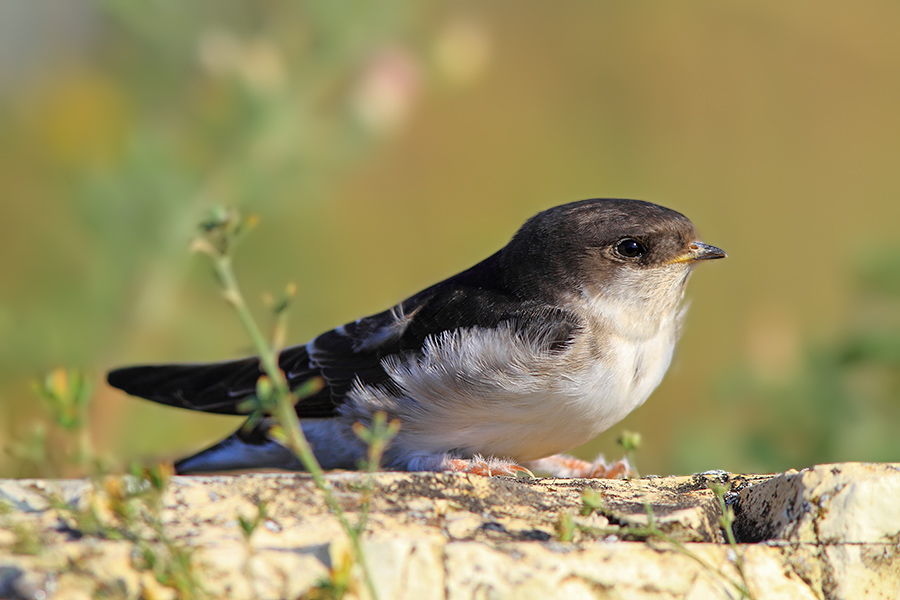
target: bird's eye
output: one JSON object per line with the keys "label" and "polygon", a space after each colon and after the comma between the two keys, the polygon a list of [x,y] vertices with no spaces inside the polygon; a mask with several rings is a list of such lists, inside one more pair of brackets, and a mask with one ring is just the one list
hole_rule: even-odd
{"label": "bird's eye", "polygon": [[644,244],[633,238],[624,238],[617,242],[614,248],[615,252],[620,256],[626,258],[636,258],[641,256],[646,253],[647,250]]}

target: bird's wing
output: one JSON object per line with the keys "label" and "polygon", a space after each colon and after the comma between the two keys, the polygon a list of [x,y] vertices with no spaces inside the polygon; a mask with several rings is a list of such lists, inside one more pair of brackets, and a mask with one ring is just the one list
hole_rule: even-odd
{"label": "bird's wing", "polygon": [[[322,334],[307,344],[287,348],[279,355],[279,364],[293,390],[315,377],[321,377],[325,385],[312,396],[302,399],[297,405],[298,416],[308,418],[333,416],[356,377],[373,384],[388,380],[381,363],[383,357],[400,351],[407,320],[399,316],[399,306],[388,311],[364,318]],[[258,380],[263,373],[257,356],[235,360],[211,363],[146,365],[121,368],[111,371],[107,378],[110,385],[133,395],[166,405],[204,412],[234,415],[247,413],[242,402],[255,394]]]}
{"label": "bird's wing", "polygon": [[[263,373],[257,356],[235,360],[212,363],[147,365],[127,367],[111,371],[107,378],[110,385],[132,395],[170,406],[211,413],[234,415],[245,414],[250,411],[242,405],[244,400],[255,395],[257,381]],[[333,406],[329,394],[324,390],[320,390],[304,401],[309,416],[332,416]],[[297,364],[309,364],[305,346],[294,346],[281,352],[280,363],[283,370],[289,366],[295,369]],[[295,383],[294,388],[317,374],[311,370],[305,379]]]}
{"label": "bird's wing", "polygon": [[[473,268],[423,291],[387,311],[360,319],[322,334],[307,344],[287,348],[279,355],[279,363],[293,389],[315,377],[321,377],[325,384],[319,391],[297,403],[297,414],[304,418],[329,417],[334,415],[356,379],[365,384],[393,385],[381,362],[387,356],[419,352],[426,338],[448,331],[473,327],[492,328],[507,322],[523,335],[555,345],[568,343],[578,330],[578,319],[567,311],[546,305],[520,301],[499,284],[499,278],[487,268]],[[203,364],[179,364],[126,367],[109,372],[109,384],[133,395],[166,405],[219,414],[242,414],[241,401],[254,395],[261,372],[258,358],[252,357],[231,361]],[[482,266],[491,267],[489,258]]]}
{"label": "bird's wing", "polygon": [[[347,393],[356,381],[364,385],[375,385],[392,392],[397,383],[386,372],[384,359],[391,357],[414,357],[420,354],[427,339],[434,339],[444,333],[474,328],[495,329],[503,325],[512,329],[519,339],[533,347],[542,347],[547,351],[560,350],[569,345],[581,329],[581,321],[570,311],[540,303],[520,301],[498,290],[466,286],[455,280],[451,286],[437,285],[382,313],[365,318],[324,333],[307,344],[308,363],[325,381],[335,407],[344,402]],[[297,373],[286,369],[289,379],[305,377],[305,365],[298,365]],[[299,416],[304,416],[304,401],[297,404]]]}
{"label": "bird's wing", "polygon": [[144,365],[120,368],[110,372],[107,377],[109,384],[132,395],[148,399],[161,404],[206,412],[224,414],[240,414],[237,407],[240,401],[254,393],[256,381],[261,375],[258,358],[252,357],[238,360],[213,363]]}

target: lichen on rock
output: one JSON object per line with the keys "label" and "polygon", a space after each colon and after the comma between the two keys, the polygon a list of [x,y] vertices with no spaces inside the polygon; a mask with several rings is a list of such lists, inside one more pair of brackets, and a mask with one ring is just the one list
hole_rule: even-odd
{"label": "lichen on rock", "polygon": [[[377,473],[371,482],[364,473],[329,473],[328,482],[350,519],[357,517],[367,496],[371,500],[364,549],[381,599],[546,598],[738,598],[744,589],[754,598],[896,598],[900,592],[900,520],[900,465],[845,463],[774,475],[736,475],[719,472],[683,477],[652,477],[628,480],[588,480],[487,478],[455,473]],[[330,585],[345,585],[347,597],[368,597],[343,532],[310,479],[304,474],[246,474],[237,476],[173,477],[156,508],[123,508],[104,495],[117,488],[80,480],[0,480],[0,588],[8,598],[172,597],[247,598],[295,598],[313,595]],[[735,509],[737,546],[727,544],[720,525],[721,505],[711,486],[725,486],[727,502]],[[238,520],[256,514],[265,505],[260,525],[248,536]]]}

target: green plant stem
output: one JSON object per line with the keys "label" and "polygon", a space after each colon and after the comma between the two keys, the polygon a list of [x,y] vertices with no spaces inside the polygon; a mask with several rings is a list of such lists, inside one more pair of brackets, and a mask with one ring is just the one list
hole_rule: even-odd
{"label": "green plant stem", "polygon": [[94,460],[94,456],[93,447],[86,419],[83,420],[78,433],[78,463],[83,466],[88,465]]}
{"label": "green plant stem", "polygon": [[378,600],[378,595],[373,582],[360,539],[361,528],[352,525],[331,491],[323,471],[302,431],[295,407],[296,400],[283,373],[278,364],[276,351],[268,342],[253,318],[240,291],[232,266],[231,257],[227,254],[221,253],[213,257],[216,271],[222,284],[225,298],[235,309],[259,354],[260,361],[276,392],[275,416],[287,436],[288,445],[312,477],[316,485],[322,492],[326,503],[333,512],[350,538],[356,557],[363,571],[369,593],[374,600]]}
{"label": "green plant stem", "polygon": [[717,498],[722,512],[721,523],[727,541],[729,545],[735,553],[735,564],[740,576],[745,583],[745,588],[747,591],[747,597],[750,597],[748,584],[744,566],[743,556],[736,541],[733,531],[734,514],[731,508],[726,504],[724,496],[724,488],[720,486],[714,486],[712,490]]}
{"label": "green plant stem", "polygon": [[708,571],[717,575],[734,587],[742,597],[752,600],[752,597],[746,584],[746,579],[744,575],[743,569],[739,568],[738,571],[743,583],[739,583],[729,576],[720,568],[714,566],[708,562],[698,554],[687,548],[685,544],[673,538],[658,527],[651,507],[648,503],[646,507],[648,518],[648,530],[652,536],[672,544],[679,553],[695,561]]}

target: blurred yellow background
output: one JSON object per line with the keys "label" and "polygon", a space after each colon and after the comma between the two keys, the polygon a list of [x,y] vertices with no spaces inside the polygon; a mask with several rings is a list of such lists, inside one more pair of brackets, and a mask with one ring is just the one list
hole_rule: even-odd
{"label": "blurred yellow background", "polygon": [[266,318],[260,296],[295,281],[301,290],[291,316],[290,343],[301,343],[325,329],[377,311],[482,259],[503,245],[526,218],[549,206],[589,197],[628,197],[654,201],[685,213],[730,258],[699,267],[688,290],[692,308],[671,371],[645,405],[577,454],[619,456],[615,439],[624,428],[643,434],[637,462],[643,473],[687,473],[710,469],[769,471],[842,460],[900,460],[900,3],[881,1],[626,3],[473,2],[199,1],[7,0],[0,5],[0,441],[0,476],[42,473],[27,452],[34,428],[46,427],[48,444],[60,443],[30,382],[58,364],[86,368],[96,382],[89,429],[99,453],[116,461],[180,456],[237,427],[241,420],[188,413],[129,398],[102,383],[106,369],[130,363],[221,360],[246,354],[250,344],[218,293],[208,262],[187,250],[196,224],[213,204],[233,205],[262,220],[238,252],[237,272],[259,318]]}

